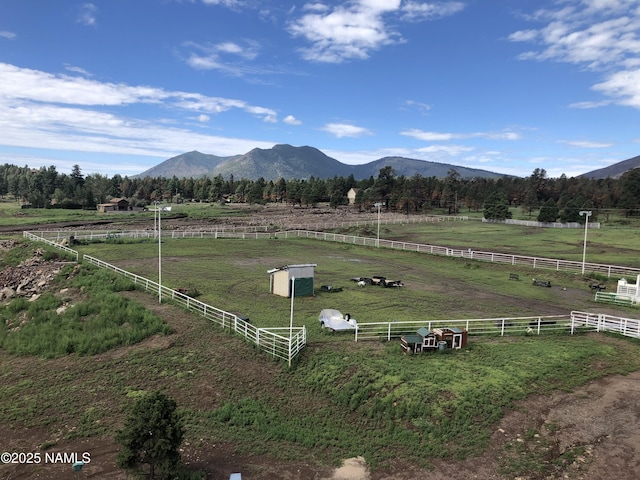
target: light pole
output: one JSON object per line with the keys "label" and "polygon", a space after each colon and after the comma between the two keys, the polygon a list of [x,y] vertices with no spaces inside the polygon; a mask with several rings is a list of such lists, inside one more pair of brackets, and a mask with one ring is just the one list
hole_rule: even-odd
{"label": "light pole", "polygon": [[377,236],[376,247],[379,247],[380,231],[380,209],[383,204],[384,203],[378,202],[373,205],[378,208],[377,213]]}
{"label": "light pole", "polygon": [[586,250],[587,240],[587,234],[589,218],[592,214],[592,211],[581,211],[579,212],[580,216],[585,216],[585,230],[584,241],[583,252],[582,271],[582,275],[584,275],[585,271]]}
{"label": "light pole", "polygon": [[289,351],[289,357],[288,361],[289,367],[291,367],[292,355],[293,333],[293,314],[294,308],[295,286],[295,277],[291,277],[291,296],[290,319],[290,328]]}
{"label": "light pole", "polygon": [[158,283],[159,287],[158,295],[159,303],[161,303],[162,281],[161,253],[161,210],[158,202],[156,202],[157,219],[158,241],[158,273],[159,279]]}

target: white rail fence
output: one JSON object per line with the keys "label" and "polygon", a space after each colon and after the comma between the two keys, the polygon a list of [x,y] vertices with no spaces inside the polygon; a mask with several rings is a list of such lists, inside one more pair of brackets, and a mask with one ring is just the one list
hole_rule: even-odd
{"label": "white rail fence", "polygon": [[[585,225],[578,222],[568,222],[564,223],[556,222],[544,222],[521,220],[508,219],[502,220],[497,220],[482,218],[482,223],[499,223],[511,225],[518,225],[531,227],[546,228],[575,229],[584,229]],[[598,222],[589,222],[586,228],[593,229],[599,229],[602,225]]]}
{"label": "white rail fence", "polygon": [[[280,327],[258,328],[236,315],[214,307],[193,298],[181,292],[176,291],[144,277],[132,273],[94,257],[87,255],[83,255],[82,260],[101,268],[110,270],[131,280],[134,284],[158,295],[158,301],[169,300],[219,325],[224,329],[228,329],[274,357],[291,362],[302,350],[306,345],[307,340],[306,327]],[[78,260],[80,256],[78,252],[59,243],[34,234],[29,232],[23,232],[24,237],[34,241],[41,241],[72,255]]]}
{"label": "white rail fence", "polygon": [[214,307],[193,298],[183,293],[158,284],[158,283],[127,271],[91,256],[84,255],[83,260],[99,267],[111,270],[131,280],[134,284],[142,287],[146,290],[157,294],[160,302],[163,298],[173,302],[219,325],[224,329],[228,329],[241,336],[247,341],[256,345],[263,351],[273,356],[290,362],[306,345],[306,326],[298,327],[258,328],[236,315]]}
{"label": "white rail fence", "polygon": [[[441,246],[372,238],[313,231],[297,231],[293,232],[281,232],[277,235],[294,236],[359,245],[390,248],[431,254],[449,256],[496,263],[504,263],[516,266],[526,266],[535,269],[550,269],[558,271],[577,272],[582,272],[582,262],[548,258],[479,251],[471,249],[458,249]],[[585,271],[604,274],[609,277],[616,276],[636,275],[640,274],[640,269],[629,267],[585,262]]]}
{"label": "white rail fence", "polygon": [[377,340],[388,341],[395,339],[399,339],[402,335],[413,334],[421,327],[425,327],[429,330],[444,327],[466,329],[469,336],[489,335],[530,334],[539,335],[546,332],[560,331],[569,332],[573,334],[579,331],[611,332],[634,338],[640,338],[640,320],[601,314],[573,311],[568,315],[504,318],[441,320],[434,320],[403,322],[394,321],[390,322],[358,323],[355,333],[355,341]]}
{"label": "white rail fence", "polygon": [[355,333],[355,341],[372,340],[390,340],[399,338],[403,335],[416,333],[419,328],[425,327],[429,330],[444,327],[455,327],[467,330],[469,335],[498,335],[503,336],[518,333],[538,334],[555,330],[567,330],[571,320],[569,315],[558,315],[556,316],[541,316],[506,318],[506,317],[474,319],[427,320],[421,321],[402,322],[396,321],[386,322],[358,323]]}
{"label": "white rail fence", "polygon": [[[638,320],[576,312],[572,312],[570,316],[551,316],[447,320],[433,320],[429,321],[360,323],[355,333],[355,340],[398,338],[402,335],[414,332],[423,325],[430,329],[445,326],[465,328],[471,335],[516,333],[522,332],[539,334],[543,331],[562,330],[570,326],[572,334],[575,328],[615,331],[626,335],[628,331],[639,332]],[[445,247],[331,233],[299,230],[272,233],[234,229],[230,231],[221,230],[203,231],[178,231],[162,232],[162,238],[245,238],[302,237],[367,246],[374,246],[502,263],[568,271],[580,271],[583,263],[562,260],[455,249]],[[136,284],[167,298],[233,331],[276,357],[290,361],[306,346],[306,329],[297,327],[292,330],[285,328],[257,328],[233,314],[203,303],[184,294],[90,256],[84,255],[87,261],[103,268],[108,268],[129,278]],[[158,232],[145,230],[115,232],[76,232],[77,239],[92,240],[157,237]],[[25,231],[24,236],[32,240],[43,241],[78,258],[78,252],[61,244],[68,237],[69,231],[38,232],[41,236]],[[586,263],[586,267],[593,271],[605,272],[608,276],[638,274],[640,269],[608,265]],[[632,302],[622,302],[612,294],[597,292],[595,301],[606,301],[605,297],[612,303],[632,304]],[[290,336],[278,334],[289,330]]]}
{"label": "white rail fence", "polygon": [[[174,239],[187,238],[233,238],[248,239],[300,237],[365,246],[389,248],[400,250],[462,258],[474,260],[528,267],[535,269],[544,269],[577,273],[582,273],[583,262],[549,258],[461,249],[435,245],[399,241],[307,230],[294,230],[274,232],[266,232],[267,227],[252,227],[246,230],[235,227],[228,230],[193,230],[161,232],[162,237]],[[131,231],[51,231],[37,232],[37,236],[29,232],[23,233],[46,240],[51,244],[68,240],[71,234],[77,240],[95,241],[104,240],[157,238],[158,232],[151,230],[135,230]],[[640,274],[640,268],[584,262],[585,272],[604,274],[608,277],[621,277]]]}
{"label": "white rail fence", "polygon": [[577,328],[586,328],[601,332],[611,332],[620,334],[629,337],[640,338],[640,320],[614,316],[605,314],[598,314],[575,311],[571,311],[571,334]]}
{"label": "white rail fence", "polygon": [[43,242],[63,251],[68,254],[74,257],[76,262],[77,262],[79,258],[79,254],[77,251],[60,244],[60,243],[33,234],[28,231],[23,232],[23,237],[33,241],[39,241]]}

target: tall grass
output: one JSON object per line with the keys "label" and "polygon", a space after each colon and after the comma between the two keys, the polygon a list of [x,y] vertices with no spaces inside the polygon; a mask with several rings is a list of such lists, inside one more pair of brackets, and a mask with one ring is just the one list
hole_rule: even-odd
{"label": "tall grass", "polygon": [[75,300],[62,311],[56,310],[65,303],[65,296],[47,292],[31,303],[19,297],[0,310],[0,347],[11,354],[40,356],[46,358],[53,358],[75,353],[79,355],[93,355],[119,346],[134,344],[155,333],[167,334],[171,330],[163,320],[139,304],[121,296],[117,292],[135,288],[130,281],[107,271],[84,267],[78,270],[68,266],[58,276],[59,288],[73,288],[82,293],[81,299]]}

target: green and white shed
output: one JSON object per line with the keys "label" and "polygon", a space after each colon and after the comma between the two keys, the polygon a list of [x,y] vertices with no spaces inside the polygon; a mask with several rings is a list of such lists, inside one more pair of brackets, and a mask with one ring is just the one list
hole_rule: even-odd
{"label": "green and white shed", "polygon": [[314,277],[316,264],[300,264],[296,265],[288,265],[268,270],[270,277],[270,293],[291,298],[292,286],[295,297],[308,296],[313,296],[314,292]]}

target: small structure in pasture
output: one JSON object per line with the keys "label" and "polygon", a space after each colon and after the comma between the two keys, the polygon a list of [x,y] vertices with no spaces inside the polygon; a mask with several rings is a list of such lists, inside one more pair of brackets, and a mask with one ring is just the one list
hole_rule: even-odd
{"label": "small structure in pasture", "polygon": [[299,264],[297,265],[288,265],[272,269],[267,271],[270,275],[270,293],[281,296],[290,298],[292,289],[295,297],[308,296],[313,296],[314,292],[314,277],[316,264]]}
{"label": "small structure in pasture", "polygon": [[638,275],[635,284],[629,283],[625,278],[618,280],[616,296],[627,297],[635,304],[640,304],[640,275]]}
{"label": "small structure in pasture", "polygon": [[444,341],[447,343],[447,347],[453,349],[461,349],[467,345],[467,340],[468,334],[467,330],[454,327],[442,327],[440,328],[435,328],[432,330],[436,335],[439,341]]}
{"label": "small structure in pasture", "polygon": [[427,351],[441,350],[445,347],[453,349],[460,349],[466,346],[467,342],[467,331],[463,329],[446,327],[429,330],[425,327],[421,327],[415,334],[410,334],[401,336],[401,347],[405,353],[421,353]]}

